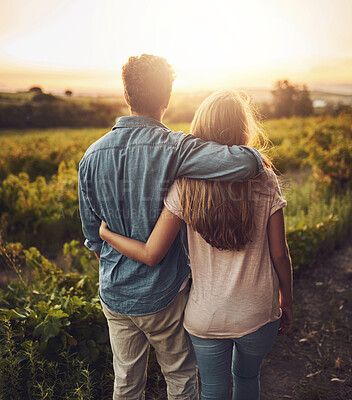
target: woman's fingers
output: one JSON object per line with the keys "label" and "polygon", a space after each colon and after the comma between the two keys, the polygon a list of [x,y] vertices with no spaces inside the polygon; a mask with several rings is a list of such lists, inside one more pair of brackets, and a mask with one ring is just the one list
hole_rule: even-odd
{"label": "woman's fingers", "polygon": [[101,223],[99,230],[99,234],[102,240],[105,240],[105,236],[104,235],[106,232],[108,228],[108,227],[105,221],[102,220]]}

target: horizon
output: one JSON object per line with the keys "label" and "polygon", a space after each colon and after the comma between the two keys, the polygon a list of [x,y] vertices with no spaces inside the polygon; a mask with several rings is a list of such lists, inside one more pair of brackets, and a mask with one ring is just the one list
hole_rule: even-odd
{"label": "horizon", "polygon": [[[349,21],[352,14],[352,2],[348,0],[336,0],[333,4],[328,0],[299,0],[283,3],[279,0],[268,0],[264,3],[258,0],[250,0],[246,2],[221,0],[211,7],[198,0],[180,0],[177,5],[164,0],[138,1],[131,6],[119,0],[50,0],[32,0],[29,5],[25,0],[0,0],[0,91],[16,91],[27,90],[33,86],[40,86],[44,91],[56,93],[72,90],[75,94],[118,95],[122,93],[121,68],[130,55],[155,54],[164,57],[174,66],[176,73],[174,92],[209,91],[225,88],[241,88],[270,90],[277,80],[287,79],[294,84],[306,84],[310,90],[318,90],[344,94],[352,93],[352,27]],[[330,90],[339,87],[342,91]]]}
{"label": "horizon", "polygon": [[[124,96],[122,88],[116,91],[112,90],[107,91],[101,90],[96,90],[88,88],[81,90],[70,87],[61,88],[57,88],[53,90],[48,90],[40,84],[35,84],[25,88],[3,88],[0,84],[0,94],[3,93],[15,94],[28,93],[32,87],[39,87],[43,93],[51,94],[57,96],[64,96],[67,89],[73,92],[71,96],[78,97],[85,97],[120,98]],[[319,94],[329,96],[348,97],[346,98],[352,97],[352,83],[342,84],[315,84],[314,86],[304,83],[307,87],[310,93]],[[274,90],[274,85],[271,86],[263,87],[229,87],[233,90],[243,90],[251,95],[255,94],[254,97],[260,93],[266,97]],[[180,96],[199,95],[212,93],[215,90],[205,88],[196,90],[188,89],[172,89],[172,95]],[[292,84],[297,84],[289,79],[287,79]]]}

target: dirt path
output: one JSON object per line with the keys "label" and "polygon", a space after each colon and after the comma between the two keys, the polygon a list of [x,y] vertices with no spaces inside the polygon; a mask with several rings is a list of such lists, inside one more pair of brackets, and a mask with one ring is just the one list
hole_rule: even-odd
{"label": "dirt path", "polygon": [[295,301],[295,324],[293,330],[286,337],[280,337],[264,362],[261,374],[262,400],[281,400],[285,399],[306,400],[352,400],[352,244],[349,243],[312,267],[295,275],[294,293]]}

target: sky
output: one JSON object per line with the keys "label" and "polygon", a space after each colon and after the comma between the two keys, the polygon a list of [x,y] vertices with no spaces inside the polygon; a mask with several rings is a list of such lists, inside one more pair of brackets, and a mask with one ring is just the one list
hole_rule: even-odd
{"label": "sky", "polygon": [[46,91],[59,92],[69,88],[75,92],[110,93],[121,93],[121,68],[131,55],[152,54],[164,57],[174,66],[176,73],[175,90],[206,90],[233,87],[271,87],[276,80],[287,78],[296,83],[307,83],[309,87],[340,86],[348,84],[352,87],[352,0],[130,0],[0,0],[0,90],[22,90],[38,84]]}

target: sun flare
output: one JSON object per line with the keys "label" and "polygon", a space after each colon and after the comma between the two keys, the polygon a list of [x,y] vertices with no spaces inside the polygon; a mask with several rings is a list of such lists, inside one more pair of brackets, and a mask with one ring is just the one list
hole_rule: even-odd
{"label": "sun flare", "polygon": [[337,0],[333,3],[323,0],[318,4],[312,0],[298,0],[294,2],[248,0],[244,2],[237,0],[219,0],[210,4],[200,0],[181,0],[174,2],[163,0],[137,1],[130,5],[118,0],[106,0],[99,2],[94,0],[56,1],[34,0],[30,2],[23,0],[6,1],[0,0],[0,85],[19,87],[36,83],[51,87],[60,87],[68,85],[115,90],[121,86],[120,74],[122,66],[130,56],[145,53],[160,55],[168,59],[175,68],[177,75],[175,87],[183,89],[219,87],[224,86],[269,86],[278,77],[288,77],[300,81],[352,81],[351,65],[352,55],[352,31],[349,17],[352,13],[352,2],[348,0]]}

